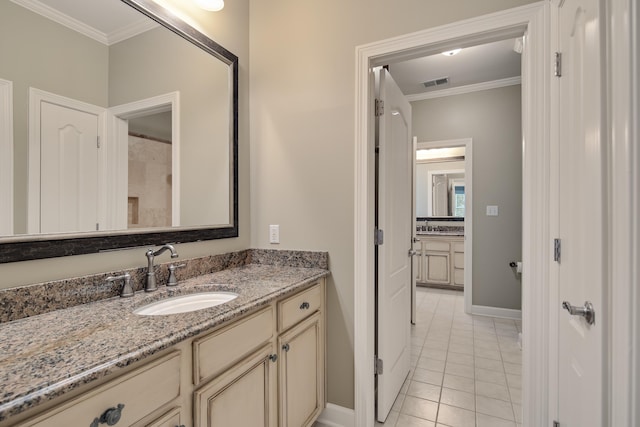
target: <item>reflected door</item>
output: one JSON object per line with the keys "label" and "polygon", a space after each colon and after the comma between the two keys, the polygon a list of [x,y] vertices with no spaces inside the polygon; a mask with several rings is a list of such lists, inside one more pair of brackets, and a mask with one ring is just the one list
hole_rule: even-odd
{"label": "reflected door", "polygon": [[42,101],[41,108],[41,175],[40,232],[45,233],[91,231],[98,230],[98,116],[93,114]]}

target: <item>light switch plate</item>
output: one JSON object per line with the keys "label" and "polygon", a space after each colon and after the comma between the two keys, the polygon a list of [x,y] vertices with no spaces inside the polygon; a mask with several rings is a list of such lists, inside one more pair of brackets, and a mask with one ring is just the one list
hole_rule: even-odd
{"label": "light switch plate", "polygon": [[489,216],[498,216],[498,206],[494,205],[487,205],[486,208],[486,215]]}
{"label": "light switch plate", "polygon": [[270,225],[269,228],[269,237],[270,243],[275,244],[279,244],[279,225]]}

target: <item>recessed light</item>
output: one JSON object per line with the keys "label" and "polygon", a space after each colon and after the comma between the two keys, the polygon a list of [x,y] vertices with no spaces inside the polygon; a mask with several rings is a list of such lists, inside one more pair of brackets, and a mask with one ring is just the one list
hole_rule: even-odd
{"label": "recessed light", "polygon": [[453,56],[457,54],[462,50],[461,48],[457,48],[449,51],[442,52],[442,55],[449,56]]}

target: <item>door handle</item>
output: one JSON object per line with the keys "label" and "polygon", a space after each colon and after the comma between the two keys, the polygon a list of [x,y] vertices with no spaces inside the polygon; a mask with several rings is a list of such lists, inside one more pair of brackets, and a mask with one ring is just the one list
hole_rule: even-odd
{"label": "door handle", "polygon": [[411,250],[408,250],[408,256],[410,257],[415,256],[419,253],[415,250],[413,249],[409,249]]}
{"label": "door handle", "polygon": [[562,307],[568,311],[571,315],[584,317],[588,324],[592,325],[595,324],[595,311],[591,302],[587,301],[585,302],[583,307],[572,306],[567,300],[562,303]]}

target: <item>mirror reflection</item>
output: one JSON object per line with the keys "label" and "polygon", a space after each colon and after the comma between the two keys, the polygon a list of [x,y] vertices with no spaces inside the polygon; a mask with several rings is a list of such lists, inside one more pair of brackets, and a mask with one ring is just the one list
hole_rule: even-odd
{"label": "mirror reflection", "polygon": [[[153,21],[119,0],[71,1],[49,0],[9,0],[0,2],[0,83],[0,89],[0,106],[0,125],[12,132],[0,132],[0,155],[12,155],[10,180],[0,179],[1,208],[0,235],[5,236],[176,227],[227,226],[233,223],[233,115],[232,70],[228,64]],[[85,23],[81,19],[86,10],[93,19]]]}
{"label": "mirror reflection", "polygon": [[421,149],[416,151],[416,217],[465,217],[465,167],[464,146],[442,149]]}

